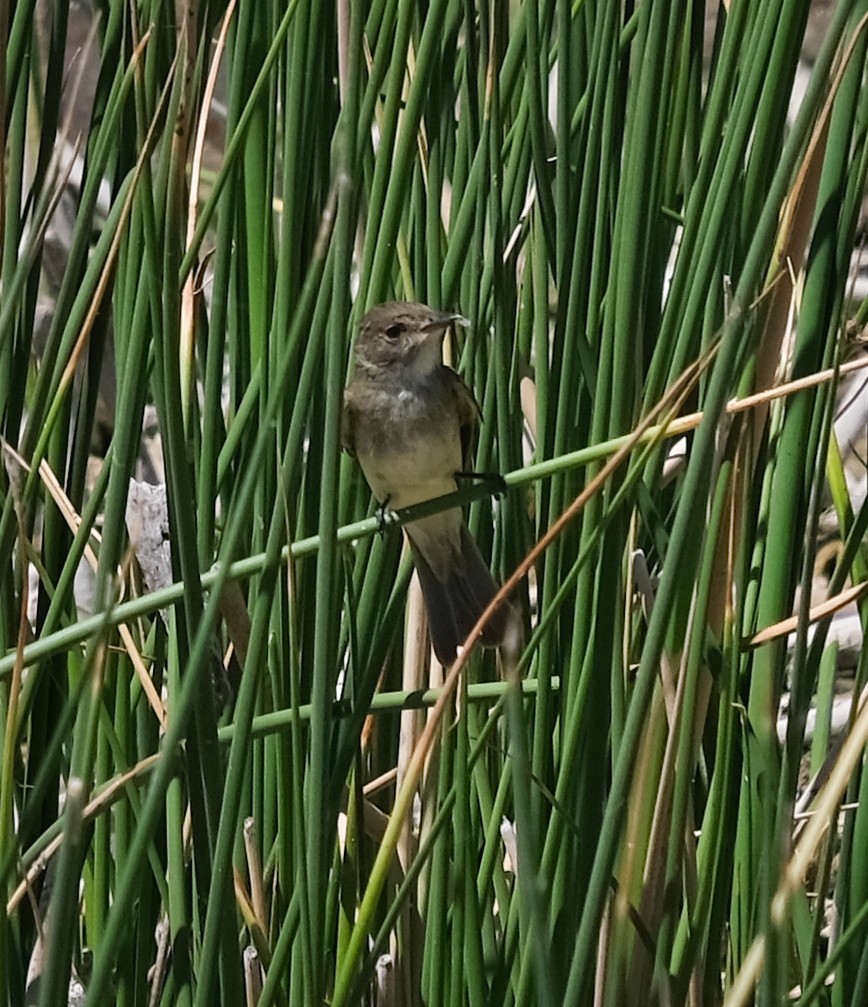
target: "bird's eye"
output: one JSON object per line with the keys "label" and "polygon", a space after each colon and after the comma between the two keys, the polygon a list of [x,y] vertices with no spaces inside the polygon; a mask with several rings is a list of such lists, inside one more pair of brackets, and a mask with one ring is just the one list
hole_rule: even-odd
{"label": "bird's eye", "polygon": [[404,324],[396,323],[389,326],[385,329],[385,335],[388,340],[395,341],[402,335],[405,330]]}

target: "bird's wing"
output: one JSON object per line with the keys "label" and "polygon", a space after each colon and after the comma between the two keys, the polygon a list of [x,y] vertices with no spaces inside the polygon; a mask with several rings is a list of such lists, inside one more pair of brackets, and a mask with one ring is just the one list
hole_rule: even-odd
{"label": "bird's wing", "polygon": [[356,457],[355,440],[355,407],[352,400],[352,391],[350,387],[345,390],[342,410],[340,435],[343,450],[353,457]]}
{"label": "bird's wing", "polygon": [[462,453],[462,463],[465,471],[472,471],[478,439],[478,434],[481,417],[481,409],[471,391],[457,373],[449,369],[451,377],[451,385],[459,418],[459,423]]}

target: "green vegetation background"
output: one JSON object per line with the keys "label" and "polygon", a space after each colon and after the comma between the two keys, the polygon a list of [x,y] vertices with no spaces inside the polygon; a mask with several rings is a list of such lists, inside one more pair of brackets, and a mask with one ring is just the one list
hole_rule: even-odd
{"label": "green vegetation background", "polygon": [[[832,431],[837,380],[866,316],[846,295],[866,176],[865,0],[834,4],[798,113],[786,114],[811,6],[802,0],[614,4],[605,0],[493,0],[96,3],[91,37],[70,59],[69,5],[0,4],[0,111],[3,193],[0,221],[0,653],[0,859],[7,910],[0,924],[0,1005],[64,1005],[75,973],[95,1004],[697,1004],[868,1003],[868,855],[864,707],[839,744],[827,729],[835,651],[824,648],[828,620],[807,634],[820,507],[834,503],[842,546],[827,594],[865,583],[867,507],[852,512]],[[485,414],[477,468],[504,472],[510,491],[498,502],[465,490],[471,527],[502,580],[557,526],[514,593],[528,630],[518,661],[473,653],[427,722],[405,711],[402,747],[401,714],[428,684],[398,530],[379,537],[367,486],[339,449],[339,412],[354,324],[367,306],[394,296],[462,310],[473,326],[450,351]],[[157,414],[169,508],[170,584],[147,592],[137,579],[124,518],[131,477],[139,472],[145,406]],[[784,377],[822,376],[813,386],[734,414],[726,401],[777,384]],[[80,135],[69,117],[84,68],[98,66],[93,107]],[[78,612],[73,585],[81,560],[95,564],[92,614]],[[60,263],[47,261],[56,206],[72,223]],[[796,611],[795,644],[750,641]],[[680,461],[669,457],[672,418],[690,411]],[[810,820],[793,810],[807,778],[820,772]],[[818,728],[805,755],[806,713],[819,686]],[[778,704],[790,692],[785,740],[778,741]]]}

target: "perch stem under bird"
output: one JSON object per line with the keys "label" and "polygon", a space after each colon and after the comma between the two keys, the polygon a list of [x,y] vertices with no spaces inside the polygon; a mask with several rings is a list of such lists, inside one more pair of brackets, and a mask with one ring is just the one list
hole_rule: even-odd
{"label": "perch stem under bird", "polygon": [[[442,363],[442,341],[451,324],[469,324],[459,313],[438,311],[414,302],[388,302],[374,307],[362,318],[356,342],[354,372],[344,396],[342,439],[345,450],[356,457],[379,504],[398,510],[457,491],[459,479],[470,476],[481,414],[476,399],[457,373]],[[452,508],[404,525],[425,601],[433,647],[439,661],[446,666],[454,661],[458,650],[496,594],[498,586],[465,523],[460,508]],[[500,604],[480,634],[483,646],[500,646],[517,614],[508,602]]]}

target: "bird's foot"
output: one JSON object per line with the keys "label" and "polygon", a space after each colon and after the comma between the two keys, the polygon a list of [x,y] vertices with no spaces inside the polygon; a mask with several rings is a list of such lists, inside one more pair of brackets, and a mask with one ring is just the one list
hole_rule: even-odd
{"label": "bird's foot", "polygon": [[377,531],[381,538],[385,536],[386,527],[388,523],[386,517],[388,505],[391,498],[387,496],[379,505],[376,510],[377,526]]}
{"label": "bird's foot", "polygon": [[464,480],[481,482],[488,485],[489,489],[498,496],[502,496],[506,494],[507,490],[507,485],[504,479],[499,473],[493,472],[456,472],[455,477],[456,481],[460,482]]}

